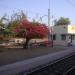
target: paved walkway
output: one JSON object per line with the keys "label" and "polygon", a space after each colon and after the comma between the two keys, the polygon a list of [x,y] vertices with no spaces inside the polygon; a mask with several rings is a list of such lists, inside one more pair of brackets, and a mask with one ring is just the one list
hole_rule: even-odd
{"label": "paved walkway", "polygon": [[45,55],[52,53],[53,53],[64,50],[69,49],[67,47],[57,46],[53,47],[55,48],[37,48],[25,49],[27,50],[19,48],[11,49],[0,49],[0,51],[3,51],[1,52],[0,53],[0,66],[2,66],[8,64],[14,63],[19,61],[23,61],[23,60],[32,58],[40,56]]}

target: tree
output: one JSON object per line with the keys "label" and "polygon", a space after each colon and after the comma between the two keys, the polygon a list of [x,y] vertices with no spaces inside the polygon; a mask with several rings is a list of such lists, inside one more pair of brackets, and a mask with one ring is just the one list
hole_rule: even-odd
{"label": "tree", "polygon": [[4,29],[3,33],[5,37],[9,37],[13,32],[11,30],[6,28],[7,29]]}
{"label": "tree", "polygon": [[8,21],[7,17],[6,19],[6,14],[4,14],[0,19],[0,25],[1,27],[5,27],[5,25],[4,21]]}
{"label": "tree", "polygon": [[24,48],[27,48],[28,46],[29,41],[33,38],[43,38],[47,36],[49,31],[46,25],[45,24],[41,24],[36,22],[35,23],[33,22],[29,22],[29,21],[25,19],[26,20],[21,20],[20,25],[17,27],[16,27],[15,31],[16,29],[17,34],[19,37],[23,37],[26,38],[26,42],[24,44]]}
{"label": "tree", "polygon": [[60,19],[58,20],[53,21],[55,22],[55,25],[66,25],[70,24],[70,22],[69,18],[60,17]]}
{"label": "tree", "polygon": [[25,12],[21,11],[18,13],[13,13],[11,17],[11,19],[9,23],[7,28],[8,28],[12,30],[16,28],[19,24],[21,20],[26,19],[27,19],[27,16],[23,13]]}

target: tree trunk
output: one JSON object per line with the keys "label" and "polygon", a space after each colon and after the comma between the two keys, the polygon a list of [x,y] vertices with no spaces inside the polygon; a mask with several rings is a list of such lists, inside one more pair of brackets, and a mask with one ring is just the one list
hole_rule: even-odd
{"label": "tree trunk", "polygon": [[29,38],[26,38],[26,42],[24,43],[23,48],[27,49],[28,48],[28,44],[30,40]]}

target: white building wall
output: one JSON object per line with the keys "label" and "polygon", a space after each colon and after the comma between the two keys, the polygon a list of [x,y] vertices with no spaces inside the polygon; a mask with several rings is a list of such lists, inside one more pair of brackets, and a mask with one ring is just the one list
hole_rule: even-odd
{"label": "white building wall", "polygon": [[61,40],[61,34],[56,34],[56,40]]}
{"label": "white building wall", "polygon": [[[66,45],[67,45],[68,41],[70,35],[75,35],[75,26],[73,25],[61,25],[59,26],[54,26],[53,29],[55,35],[56,33],[56,40],[54,42],[55,44]],[[66,35],[66,40],[61,40],[61,36],[62,34],[66,34],[67,36]],[[72,41],[75,46],[75,40],[72,40]]]}
{"label": "white building wall", "polygon": [[61,26],[54,26],[53,29],[55,34],[67,34],[68,32],[68,26],[64,25],[59,25]]}
{"label": "white building wall", "polygon": [[66,41],[62,40],[61,39],[61,34],[56,34],[56,40],[54,40],[54,45],[59,45],[66,46],[67,45],[67,41],[65,40]]}

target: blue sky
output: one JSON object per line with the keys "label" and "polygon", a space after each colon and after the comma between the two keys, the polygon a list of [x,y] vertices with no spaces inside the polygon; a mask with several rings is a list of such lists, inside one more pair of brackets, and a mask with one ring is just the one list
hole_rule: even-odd
{"label": "blue sky", "polygon": [[[49,0],[0,0],[0,16],[4,15],[6,12],[8,15],[12,15],[11,14],[19,11],[20,10],[24,10],[22,11],[27,12],[28,17],[32,18],[30,19],[37,18],[37,20],[38,20],[40,16],[46,15],[47,15],[48,14]],[[50,0],[50,8],[51,12],[50,10],[51,14],[49,15],[53,16],[51,15],[55,16],[52,18],[51,16],[51,21],[55,19],[57,19],[62,16],[62,17],[66,17],[70,18],[70,19],[73,25],[74,23],[75,25],[75,11],[74,13],[75,9],[75,0]],[[47,20],[47,16],[43,17],[43,22],[46,23],[47,23],[48,19]]]}

